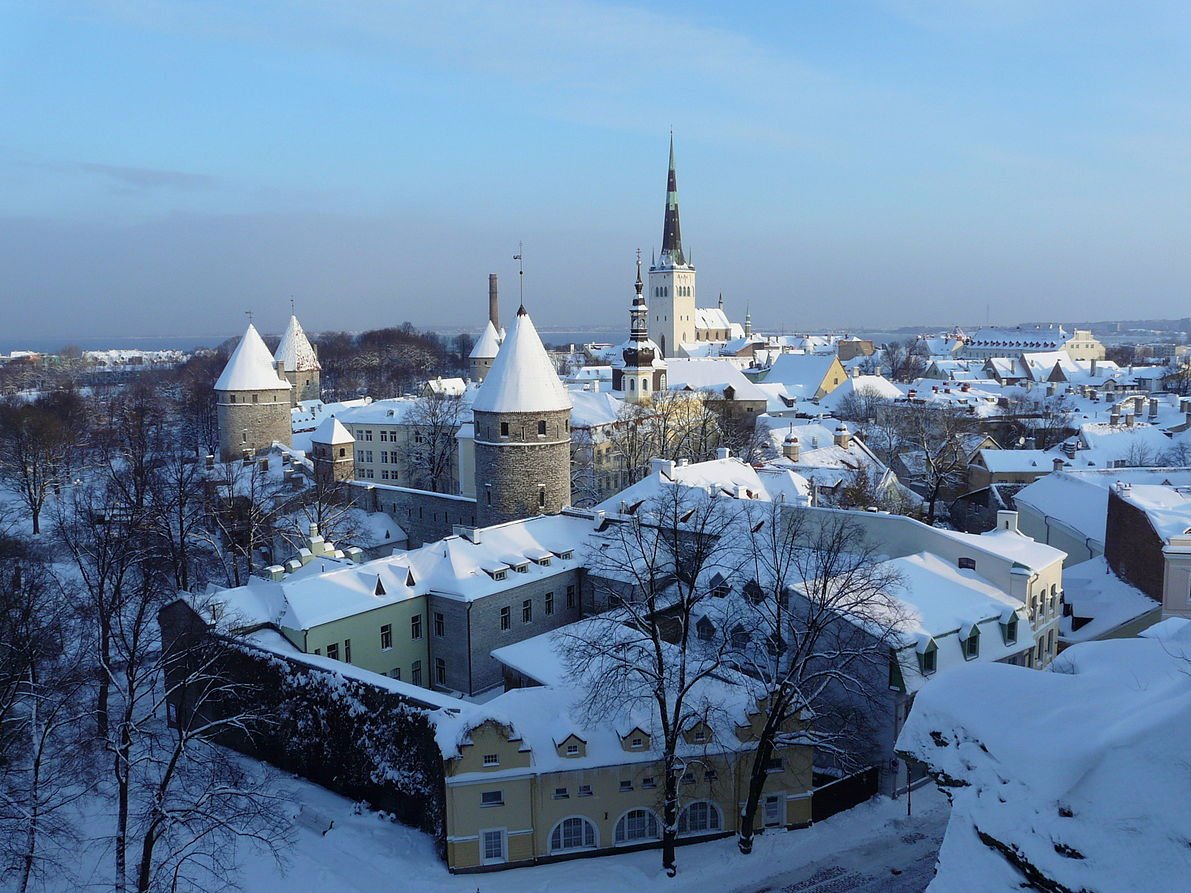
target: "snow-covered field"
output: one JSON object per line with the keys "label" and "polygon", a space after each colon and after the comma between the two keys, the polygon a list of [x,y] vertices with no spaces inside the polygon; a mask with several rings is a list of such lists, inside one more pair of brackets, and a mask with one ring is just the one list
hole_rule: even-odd
{"label": "snow-covered field", "polygon": [[[805,830],[765,833],[757,839],[753,856],[741,857],[732,838],[679,848],[679,876],[670,880],[660,871],[660,851],[650,850],[490,873],[452,876],[436,856],[430,837],[369,812],[354,814],[353,803],[308,782],[286,779],[293,793],[295,824],[283,874],[270,859],[247,853],[239,882],[243,889],[255,893],[291,893],[296,890],[330,893],[376,893],[379,889],[428,893],[608,893],[612,891],[648,891],[750,893],[791,890],[804,893],[921,893],[931,878],[934,859],[949,811],[946,800],[931,784],[913,793],[913,815],[907,818],[905,801],[881,797]],[[323,836],[317,829],[325,822],[335,826]]]}

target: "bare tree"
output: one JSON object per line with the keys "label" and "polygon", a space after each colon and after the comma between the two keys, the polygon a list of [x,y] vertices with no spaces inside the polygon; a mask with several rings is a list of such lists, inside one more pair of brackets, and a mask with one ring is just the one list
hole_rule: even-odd
{"label": "bare tree", "polygon": [[312,474],[309,486],[279,506],[274,526],[278,535],[288,548],[295,551],[305,546],[311,525],[317,525],[319,532],[327,542],[333,542],[343,546],[357,543],[363,531],[360,519],[362,511],[356,504],[357,492],[347,482],[329,480]]}
{"label": "bare tree", "polygon": [[641,404],[625,404],[609,434],[612,449],[623,465],[631,485],[649,474],[649,461],[653,458],[700,461],[712,456],[724,437],[719,415],[708,407],[707,394],[685,391],[659,391],[650,402]]}
{"label": "bare tree", "polygon": [[411,486],[436,492],[449,492],[453,487],[456,479],[455,466],[457,451],[456,435],[464,417],[464,406],[460,397],[439,393],[431,393],[418,398],[404,419],[411,428],[410,440],[406,447],[406,460]]}
{"label": "bare tree", "polygon": [[902,341],[889,342],[884,348],[884,362],[889,371],[889,377],[894,381],[907,382],[912,381],[923,376],[927,368],[926,358],[921,351],[925,349],[925,345],[920,346],[913,337]]}
{"label": "bare tree", "polygon": [[17,493],[28,510],[34,535],[40,534],[40,517],[50,491],[60,487],[71,466],[72,455],[85,440],[86,431],[82,429],[83,413],[78,399],[72,394],[54,394],[29,404],[14,400],[0,404],[0,478]]}
{"label": "bare tree", "polygon": [[678,783],[683,767],[677,753],[682,734],[715,707],[698,696],[697,688],[723,665],[719,653],[690,647],[695,635],[694,622],[702,604],[715,596],[705,583],[716,567],[728,576],[732,569],[722,565],[722,556],[734,554],[723,539],[730,531],[727,514],[719,510],[717,500],[704,491],[669,485],[630,517],[610,525],[591,551],[589,569],[597,604],[615,605],[615,609],[592,617],[563,640],[565,661],[585,692],[585,707],[593,720],[636,707],[650,708],[660,730],[662,774],[662,866],[670,877],[677,873],[676,844],[680,808]]}
{"label": "bare tree", "polygon": [[909,473],[909,478],[927,502],[929,522],[936,521],[936,506],[940,497],[963,481],[967,471],[968,459],[965,441],[969,426],[966,414],[950,406],[936,406],[928,404],[912,404],[903,408],[900,414],[901,430],[899,451],[903,462]]}
{"label": "bare tree", "polygon": [[284,485],[269,474],[267,457],[218,464],[212,477],[212,503],[209,507],[208,519],[222,542],[225,572],[229,584],[239,586],[252,572],[257,563],[257,551],[271,549],[275,523],[281,503],[279,499]]}
{"label": "bare tree", "polygon": [[[844,515],[771,504],[750,507],[746,559],[738,576],[745,581],[725,600],[718,640],[727,644],[727,659],[752,681],[763,723],[750,769],[747,792],[741,815],[739,846],[742,853],[751,853],[756,818],[774,748],[798,744],[810,745],[845,769],[857,765],[867,727],[863,716],[887,677],[890,648],[896,643],[903,619],[898,603],[887,594],[900,580],[857,524]],[[806,712],[813,717],[808,725],[799,720]]]}
{"label": "bare tree", "polygon": [[44,566],[10,541],[0,541],[0,874],[16,876],[16,889],[24,893],[33,880],[51,871],[66,872],[73,831],[65,811],[87,788],[78,783],[79,724],[87,708],[80,708],[80,691],[85,683],[82,662],[83,650],[71,637],[71,606]]}

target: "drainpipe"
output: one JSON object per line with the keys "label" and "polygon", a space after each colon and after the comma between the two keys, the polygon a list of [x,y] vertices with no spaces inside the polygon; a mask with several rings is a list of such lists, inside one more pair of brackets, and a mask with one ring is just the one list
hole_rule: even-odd
{"label": "drainpipe", "polygon": [[467,652],[468,674],[468,694],[470,695],[473,689],[472,674],[473,665],[472,664],[472,631],[470,617],[472,602],[467,603],[466,619],[467,629]]}

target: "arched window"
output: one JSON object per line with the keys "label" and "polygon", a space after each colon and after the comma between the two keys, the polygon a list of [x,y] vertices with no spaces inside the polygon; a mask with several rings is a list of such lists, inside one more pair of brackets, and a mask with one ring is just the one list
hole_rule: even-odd
{"label": "arched window", "polygon": [[550,839],[550,853],[564,852],[574,850],[595,848],[597,840],[595,827],[588,819],[578,816],[574,816],[565,819],[557,824],[552,831]]}
{"label": "arched window", "polygon": [[683,835],[693,835],[713,833],[721,831],[723,827],[722,817],[719,808],[713,803],[709,801],[696,801],[687,806],[680,814],[678,824],[678,834]]}
{"label": "arched window", "polygon": [[648,380],[643,378],[641,385],[641,391],[648,391]]}
{"label": "arched window", "polygon": [[645,809],[635,809],[627,812],[620,818],[615,827],[615,843],[619,844],[658,839],[660,835],[658,819],[654,813]]}

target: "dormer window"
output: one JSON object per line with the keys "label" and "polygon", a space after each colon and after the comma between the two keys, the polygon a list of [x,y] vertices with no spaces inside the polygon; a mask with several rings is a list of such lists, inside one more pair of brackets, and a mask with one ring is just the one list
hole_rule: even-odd
{"label": "dormer window", "polygon": [[749,580],[744,586],[743,593],[749,601],[754,605],[760,604],[765,598],[765,592],[756,580]]}
{"label": "dormer window", "polygon": [[514,565],[514,570],[518,573],[523,574],[528,572],[528,563],[527,562]]}
{"label": "dormer window", "polygon": [[630,747],[634,749],[642,749],[644,746],[644,740],[641,736],[636,736],[631,739]]}
{"label": "dormer window", "polygon": [[577,757],[579,754],[579,745],[574,743],[566,745],[566,757]]}
{"label": "dormer window", "polygon": [[961,569],[976,570],[976,563],[974,559],[969,557],[960,557],[958,560],[958,568]]}
{"label": "dormer window", "polygon": [[1016,644],[1018,636],[1018,619],[1016,613],[1010,615],[1006,622],[1002,624],[1002,631],[1005,644],[1007,645]]}
{"label": "dormer window", "polygon": [[493,581],[503,581],[506,579],[507,571],[505,570],[497,570],[492,573]]}
{"label": "dormer window", "polygon": [[974,624],[968,636],[961,641],[961,644],[965,660],[972,660],[977,658],[979,654],[979,629]]}
{"label": "dormer window", "polygon": [[558,553],[559,560],[570,560],[573,555],[573,550],[565,550]]}
{"label": "dormer window", "polygon": [[536,559],[536,564],[543,567],[549,567],[551,563],[551,559],[548,557]]}
{"label": "dormer window", "polygon": [[497,767],[500,765],[499,754],[485,754],[483,757],[483,767]]}
{"label": "dormer window", "polygon": [[705,728],[701,727],[694,731],[693,739],[695,743],[705,743],[708,736]]}
{"label": "dormer window", "polygon": [[919,664],[920,670],[923,675],[930,675],[936,672],[937,668],[937,647],[932,639],[918,655]]}

